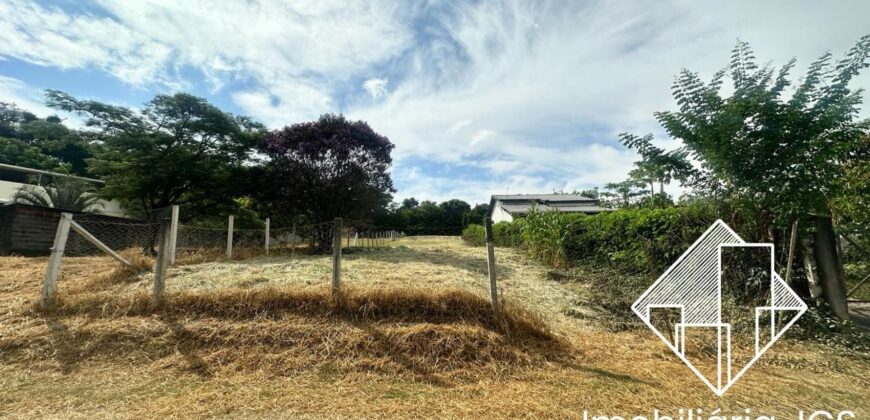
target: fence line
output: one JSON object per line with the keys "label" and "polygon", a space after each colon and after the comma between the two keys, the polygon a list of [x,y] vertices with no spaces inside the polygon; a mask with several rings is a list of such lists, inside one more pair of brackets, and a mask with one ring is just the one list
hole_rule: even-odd
{"label": "fence line", "polygon": [[183,215],[178,206],[172,206],[159,221],[145,222],[134,220],[123,222],[102,218],[98,215],[77,214],[63,213],[58,224],[39,301],[40,309],[49,306],[56,296],[64,256],[87,256],[105,253],[124,266],[131,266],[124,253],[135,252],[156,257],[153,265],[154,279],[152,294],[152,304],[160,304],[164,297],[168,268],[175,264],[214,260],[268,256],[272,258],[288,254],[293,259],[299,251],[309,254],[332,255],[332,293],[340,293],[342,247],[380,247],[405,236],[403,232],[391,228],[371,229],[344,222],[340,218],[332,221],[301,225],[294,223],[289,227],[273,227],[271,218],[264,219],[264,228],[251,228],[235,229],[235,215],[228,215],[226,228],[203,227],[181,223]]}

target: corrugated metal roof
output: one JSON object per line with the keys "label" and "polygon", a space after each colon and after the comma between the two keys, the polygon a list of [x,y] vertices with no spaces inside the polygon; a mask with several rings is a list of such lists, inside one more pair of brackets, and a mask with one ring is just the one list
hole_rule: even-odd
{"label": "corrugated metal roof", "polygon": [[[507,204],[501,203],[500,206],[501,208],[510,213],[528,213],[532,206],[532,203],[522,204]],[[543,204],[539,204],[534,207],[539,211],[548,211],[552,208]]]}
{"label": "corrugated metal roof", "polygon": [[549,201],[558,202],[571,201],[592,202],[596,202],[597,200],[593,198],[584,196],[577,194],[516,194],[514,195],[493,195],[491,199],[499,201]]}
{"label": "corrugated metal roof", "polygon": [[544,212],[551,211],[557,211],[571,213],[597,213],[607,211],[607,209],[597,206],[599,200],[592,198],[575,194],[518,194],[516,195],[492,195],[491,200],[492,207],[489,214],[492,215],[492,210],[495,206],[499,206],[508,213],[521,215],[529,213],[533,207],[538,211]]}
{"label": "corrugated metal roof", "polygon": [[511,204],[499,203],[498,205],[507,212],[513,214],[526,214],[530,212],[533,205],[537,211],[545,212],[550,211],[556,211],[570,213],[597,213],[606,211],[606,209],[593,205],[571,206],[552,206],[544,204],[536,204],[532,203],[520,204]]}

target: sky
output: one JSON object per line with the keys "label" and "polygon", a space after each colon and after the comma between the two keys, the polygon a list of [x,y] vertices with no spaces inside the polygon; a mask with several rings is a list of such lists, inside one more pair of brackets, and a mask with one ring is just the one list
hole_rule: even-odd
{"label": "sky", "polygon": [[[652,113],[677,107],[669,92],[675,75],[684,67],[707,79],[726,66],[738,38],[751,44],[760,62],[777,66],[796,56],[795,81],[815,58],[829,50],[838,58],[869,30],[870,1],[463,1],[249,0],[245,1],[75,0],[3,0],[0,4],[0,101],[13,102],[40,115],[56,113],[43,105],[43,89],[60,89],[78,97],[138,108],[157,94],[185,91],[201,96],[229,112],[251,116],[273,128],[314,119],[329,111],[365,121],[396,144],[391,171],[399,200],[409,197],[439,201],[458,197],[471,203],[487,202],[490,194],[567,192],[624,180],[638,156],[618,143],[618,133],[655,134],[656,144],[667,149],[681,147],[657,125]],[[870,75],[864,73],[851,84],[855,88],[870,88]],[[681,189],[673,184],[668,190],[677,195]]]}

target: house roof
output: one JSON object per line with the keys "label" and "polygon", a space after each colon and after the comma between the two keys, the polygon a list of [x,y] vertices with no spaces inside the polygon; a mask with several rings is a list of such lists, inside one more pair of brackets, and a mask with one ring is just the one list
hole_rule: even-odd
{"label": "house roof", "polygon": [[539,211],[556,211],[572,213],[595,213],[606,211],[606,209],[599,207],[597,199],[576,194],[519,194],[515,195],[491,195],[490,210],[489,215],[497,205],[507,212],[513,214],[526,214],[530,212],[533,207]]}
{"label": "house roof", "polygon": [[16,172],[17,173],[37,175],[44,175],[60,177],[65,177],[98,184],[105,184],[105,181],[95,179],[60,173],[36,169],[0,163],[0,171]]}
{"label": "house roof", "polygon": [[542,201],[557,202],[574,201],[597,202],[597,200],[593,198],[584,196],[577,194],[516,194],[512,195],[492,195],[492,200],[495,201]]}

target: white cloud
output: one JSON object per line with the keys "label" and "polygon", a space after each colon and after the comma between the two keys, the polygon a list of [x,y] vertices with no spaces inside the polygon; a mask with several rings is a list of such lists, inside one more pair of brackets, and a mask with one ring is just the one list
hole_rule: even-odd
{"label": "white cloud", "polygon": [[298,83],[293,80],[287,80],[282,83],[276,83],[269,89],[264,88],[253,91],[247,91],[237,92],[232,95],[233,100],[244,109],[255,110],[257,117],[270,127],[279,127],[288,124],[314,118],[321,114],[329,112],[333,109],[332,98],[316,88],[304,83]]}
{"label": "white cloud", "polygon": [[473,147],[479,144],[488,138],[489,138],[496,134],[494,131],[485,129],[480,129],[475,131],[471,137],[471,141],[470,146]]}
{"label": "white cloud", "polygon": [[55,111],[47,107],[42,103],[41,92],[33,89],[23,82],[17,79],[0,75],[0,101],[14,103],[20,108],[25,109],[41,117],[57,113]]}
{"label": "white cloud", "polygon": [[363,88],[369,93],[371,97],[376,98],[380,98],[386,96],[387,92],[386,87],[388,80],[386,79],[373,78],[366,80],[363,84]]}
{"label": "white cloud", "polygon": [[[739,1],[715,4],[692,2],[568,2],[488,1],[455,3],[322,0],[297,1],[255,0],[240,2],[94,0],[108,15],[69,12],[23,0],[0,2],[0,56],[58,68],[97,68],[137,88],[184,89],[204,82],[213,94],[233,85],[231,98],[243,111],[275,127],[339,111],[363,120],[396,143],[394,176],[402,187],[399,196],[479,198],[493,192],[526,192],[579,189],[623,179],[636,156],[617,143],[618,132],[656,133],[656,144],[673,149],[680,144],[664,138],[651,113],[675,107],[669,91],[674,76],[682,67],[701,72],[705,78],[726,65],[737,37],[750,42],[761,60],[782,64],[794,55],[800,60],[793,74],[798,77],[810,62],[829,48],[838,56],[865,33],[870,2],[850,1],[832,4],[798,0],[783,8],[780,3]],[[481,180],[428,176],[413,165],[416,160],[445,165],[474,165],[489,176]],[[190,68],[203,73],[202,81],[184,79]],[[857,78],[855,87],[870,87],[870,73]],[[360,81],[368,96],[359,94]]]}
{"label": "white cloud", "polygon": [[13,103],[20,108],[28,111],[42,118],[52,115],[56,115],[62,118],[67,126],[75,128],[80,128],[84,127],[84,122],[81,117],[76,115],[50,108],[44,105],[43,92],[39,89],[29,85],[18,79],[0,75],[0,101],[4,102]]}
{"label": "white cloud", "polygon": [[[458,6],[440,22],[452,37],[414,47],[415,69],[409,78],[394,83],[390,97],[381,103],[349,109],[351,114],[366,120],[397,143],[396,153],[447,162],[468,161],[481,153],[499,157],[478,165],[491,171],[495,181],[475,185],[501,192],[513,182],[501,176],[515,168],[528,175],[554,169],[556,182],[514,184],[512,191],[522,188],[584,188],[624,179],[636,156],[617,143],[618,132],[656,133],[656,144],[672,149],[680,143],[664,138],[652,112],[675,107],[669,91],[675,74],[685,67],[700,72],[707,78],[726,65],[737,37],[751,42],[762,62],[770,59],[780,65],[794,55],[801,59],[793,74],[797,79],[809,63],[828,48],[837,48],[837,54],[850,47],[867,30],[855,8],[870,11],[870,4],[856,2],[838,7],[808,3],[783,8],[765,3],[732,2],[710,14],[709,4],[680,2],[649,4],[629,2],[599,4],[581,3],[483,2]],[[421,187],[426,191],[445,184],[427,179]],[[870,74],[858,79],[856,86],[870,86]],[[469,191],[466,186],[455,191]]]}
{"label": "white cloud", "polygon": [[314,97],[331,97],[333,83],[342,83],[359,72],[402,51],[412,39],[401,21],[400,10],[390,2],[344,1],[329,2],[264,0],[215,3],[203,0],[182,2],[105,0],[95,1],[111,15],[99,16],[85,13],[71,14],[57,8],[44,7],[27,0],[11,0],[0,3],[0,55],[42,65],[64,68],[99,68],[133,86],[159,85],[172,90],[189,89],[194,81],[183,79],[181,70],[187,67],[201,71],[213,92],[223,88],[228,80],[249,79],[258,87],[235,95],[246,112],[269,121],[275,117],[276,107],[251,99],[265,91],[285,103],[297,102],[281,123],[296,122],[287,118],[312,118],[322,111],[322,98],[312,105],[300,102]]}

